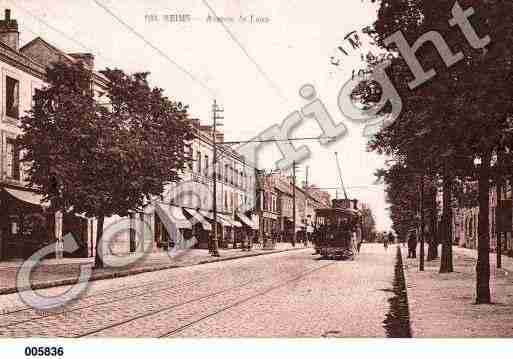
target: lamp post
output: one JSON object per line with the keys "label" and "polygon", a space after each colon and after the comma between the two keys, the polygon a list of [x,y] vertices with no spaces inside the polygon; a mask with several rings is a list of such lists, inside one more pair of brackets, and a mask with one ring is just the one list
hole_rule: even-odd
{"label": "lamp post", "polygon": [[224,118],[217,115],[224,111],[219,108],[215,99],[212,110],[213,114],[213,200],[212,204],[213,208],[214,235],[212,246],[212,256],[218,257],[220,256],[218,246],[218,238],[217,205],[217,138],[216,140],[217,120]]}

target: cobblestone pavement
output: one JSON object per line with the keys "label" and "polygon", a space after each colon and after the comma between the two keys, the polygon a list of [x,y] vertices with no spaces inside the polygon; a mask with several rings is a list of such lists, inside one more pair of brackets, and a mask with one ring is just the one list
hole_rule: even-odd
{"label": "cobblestone pavement", "polygon": [[[383,322],[388,311],[394,272],[395,248],[390,248],[386,253],[381,245],[363,245],[361,255],[354,261],[319,260],[312,249],[307,249],[162,271],[144,273],[127,277],[92,282],[89,290],[82,298],[68,305],[57,313],[42,313],[25,307],[16,294],[0,296],[0,335],[6,337],[56,336],[61,337],[101,336],[120,337],[165,337],[170,336],[193,337],[308,337],[336,336],[341,337],[386,337]],[[40,290],[40,294],[55,295],[68,287],[56,287]]]}
{"label": "cobblestone pavement", "polygon": [[[477,252],[453,247],[454,259],[454,273],[438,274],[440,263],[439,259],[431,262],[426,262],[425,272],[418,272],[418,259],[406,259],[407,250],[403,247],[406,283],[410,312],[410,320],[413,337],[429,337],[433,338],[446,337],[452,338],[467,337],[513,337],[513,278],[509,270],[495,269],[495,254],[491,254],[491,279],[490,284],[494,305],[475,305],[475,284],[476,278],[475,269]],[[509,258],[504,261],[510,263]]]}
{"label": "cobblestone pavement", "polygon": [[[211,256],[207,250],[194,249],[184,251],[177,257],[170,258],[166,252],[151,253],[128,268],[106,268],[93,271],[93,278],[101,278],[106,277],[111,278],[115,275],[126,275],[135,272],[150,271],[181,266],[188,266],[196,264],[214,261],[218,261],[219,259]],[[37,266],[32,274],[31,279],[33,284],[45,287],[56,285],[62,285],[58,282],[67,281],[69,285],[78,278],[81,266],[92,266],[94,262],[93,258],[66,258],[57,260],[57,259],[44,260]],[[16,292],[16,277],[17,271],[22,262],[20,261],[12,261],[10,262],[0,262],[0,294]],[[277,243],[275,250],[264,250],[261,248],[255,248],[249,252],[238,249],[220,250],[221,256],[221,260],[261,254],[266,254],[291,249],[292,247],[290,243]]]}

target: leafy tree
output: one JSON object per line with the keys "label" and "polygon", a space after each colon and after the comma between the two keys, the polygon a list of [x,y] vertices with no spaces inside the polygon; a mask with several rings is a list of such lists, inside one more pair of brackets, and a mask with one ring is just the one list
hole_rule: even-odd
{"label": "leafy tree", "polygon": [[186,152],[186,142],[192,138],[192,130],[187,119],[187,108],[165,97],[162,89],[149,87],[146,73],[126,74],[122,71],[108,69],[102,72],[109,81],[107,94],[110,104],[100,104],[94,99],[92,90],[92,73],[79,64],[55,63],[48,71],[47,78],[48,86],[37,93],[33,110],[20,121],[23,134],[18,138],[24,152],[23,161],[29,163],[28,176],[30,183],[41,191],[46,199],[52,202],[52,209],[72,213],[81,213],[98,219],[96,267],[104,267],[99,253],[103,231],[104,218],[113,215],[125,216],[141,208],[153,198],[162,194],[167,183],[179,181],[179,174],[188,159]]}
{"label": "leafy tree", "polygon": [[[397,233],[400,240],[406,240],[409,231],[421,225],[419,218],[420,205],[419,184],[421,179],[417,170],[398,161],[387,169],[381,169],[376,172],[376,176],[383,179],[386,185],[387,200],[390,205],[391,218],[393,222],[393,229]],[[437,256],[437,249],[438,241],[436,237],[436,229],[438,206],[436,199],[437,188],[435,182],[426,176],[424,179],[424,199],[423,206],[425,219],[424,224],[431,223],[430,228],[430,235],[427,241],[428,245],[428,260],[434,260]]]}
{"label": "leafy tree", "polygon": [[[486,48],[474,49],[459,29],[448,25],[454,1],[382,0],[378,19],[373,28],[376,42],[395,54],[399,53],[395,43],[385,47],[384,40],[395,31],[401,31],[410,45],[428,31],[436,31],[441,34],[453,52],[462,51],[464,59],[447,69],[436,50],[432,45],[423,45],[416,54],[425,69],[436,68],[437,75],[428,82],[412,90],[407,86],[413,76],[403,58],[399,55],[393,60],[388,73],[400,95],[404,105],[400,118],[393,124],[379,133],[371,144],[371,148],[408,157],[408,163],[418,163],[441,176],[444,184],[444,246],[440,271],[450,271],[452,264],[449,256],[450,247],[450,207],[453,183],[458,178],[464,180],[473,179],[478,181],[479,199],[479,235],[476,303],[489,303],[491,299],[489,284],[489,194],[491,180],[500,169],[492,160],[499,149],[507,148],[506,152],[513,148],[511,115],[512,105],[510,98],[513,73],[512,53],[513,31],[513,3],[499,0],[482,1],[462,0],[458,3],[464,10],[472,6],[475,12],[471,19],[472,24],[479,37],[489,35],[492,41]],[[474,159],[480,160],[479,166],[474,166]]]}

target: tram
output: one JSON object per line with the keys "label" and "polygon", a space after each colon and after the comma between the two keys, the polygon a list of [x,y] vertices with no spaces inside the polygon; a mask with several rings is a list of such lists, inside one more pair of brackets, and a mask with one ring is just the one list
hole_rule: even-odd
{"label": "tram", "polygon": [[332,208],[322,208],[316,210],[316,218],[314,234],[315,248],[316,252],[323,257],[327,258],[348,259],[353,260],[357,254],[358,243],[362,241],[361,220],[361,215],[359,211],[351,208],[338,207],[334,205]]}

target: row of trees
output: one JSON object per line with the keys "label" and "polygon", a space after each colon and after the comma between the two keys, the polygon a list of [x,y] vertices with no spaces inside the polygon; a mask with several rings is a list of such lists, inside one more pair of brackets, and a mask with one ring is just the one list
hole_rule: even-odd
{"label": "row of trees", "polygon": [[[461,0],[457,2],[463,10],[473,7],[475,13],[468,17],[478,37],[490,36],[491,42],[484,48],[477,48],[459,29],[448,25],[456,1],[436,0],[382,0],[377,19],[372,30],[372,35],[377,44],[395,56],[386,71],[402,99],[403,110],[395,122],[379,132],[369,143],[370,150],[392,156],[396,161],[392,167],[380,173],[387,183],[395,231],[401,235],[418,219],[419,189],[422,184],[426,193],[422,207],[434,217],[437,210],[433,199],[435,188],[443,188],[442,224],[439,231],[442,248],[440,272],[453,271],[451,247],[451,207],[456,193],[455,186],[476,181],[479,210],[476,303],[490,303],[489,224],[489,193],[494,180],[501,184],[512,172],[510,165],[513,152],[513,110],[511,98],[513,91],[513,2],[494,0],[483,1]],[[429,31],[436,31],[441,35],[453,53],[463,52],[463,59],[447,69],[436,47],[427,41],[415,54],[425,70],[435,68],[437,76],[412,90],[409,85],[414,76],[395,42],[386,43],[386,38],[400,30],[410,45]],[[436,238],[431,238],[428,243],[436,245]],[[459,200],[464,201],[464,196],[456,196]],[[436,254],[432,248],[430,259]],[[459,191],[467,196],[470,191]],[[383,112],[390,111],[390,107],[385,107]]]}
{"label": "row of trees", "polygon": [[45,200],[51,201],[51,210],[87,215],[98,219],[96,267],[104,267],[98,252],[101,246],[104,218],[112,215],[127,216],[129,212],[139,210],[153,198],[162,194],[167,183],[178,181],[180,172],[189,159],[186,150],[187,142],[193,138],[193,131],[187,119],[187,107],[164,96],[162,88],[151,88],[148,82],[148,72],[129,75],[118,69],[106,69],[100,72],[108,79],[105,99],[101,102],[95,99],[93,88],[93,73],[81,64],[55,63],[47,70],[47,86],[36,93],[33,109],[21,121],[22,134],[18,140],[27,169],[27,175],[30,185],[41,191]]}

